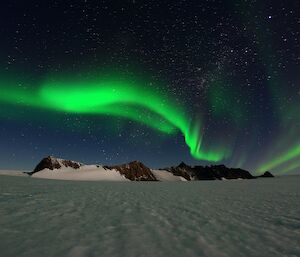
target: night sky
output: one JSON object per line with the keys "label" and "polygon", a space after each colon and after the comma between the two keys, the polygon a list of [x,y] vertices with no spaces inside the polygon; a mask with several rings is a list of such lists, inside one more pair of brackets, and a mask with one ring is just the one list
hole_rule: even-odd
{"label": "night sky", "polygon": [[276,174],[300,173],[300,4],[298,0],[284,1],[257,1],[253,0],[227,1],[94,1],[90,0],[74,1],[29,1],[12,0],[1,2],[0,17],[0,169],[32,169],[41,158],[49,155],[80,161],[84,163],[118,164],[138,159],[153,168],[175,165],[182,161],[191,164],[225,164],[229,166],[245,168],[255,173],[270,170]]}

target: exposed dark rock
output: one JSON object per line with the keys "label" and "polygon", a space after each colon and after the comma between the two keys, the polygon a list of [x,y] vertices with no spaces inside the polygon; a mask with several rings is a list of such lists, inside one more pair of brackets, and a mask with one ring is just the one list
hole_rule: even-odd
{"label": "exposed dark rock", "polygon": [[66,167],[70,167],[76,169],[80,168],[81,164],[80,163],[69,160],[63,160],[61,161],[64,166]]}
{"label": "exposed dark rock", "polygon": [[180,176],[184,178],[189,181],[194,174],[194,172],[192,168],[184,163],[185,162],[181,162],[177,167],[172,167],[164,169],[170,172],[174,175],[176,176]]}
{"label": "exposed dark rock", "polygon": [[212,171],[211,167],[205,166],[206,167],[200,166],[195,166],[194,169],[195,170],[194,173],[195,174],[194,177],[195,180],[213,180],[218,179]]}
{"label": "exposed dark rock", "polygon": [[104,166],[104,168],[109,169],[114,169],[120,172],[120,174],[125,176],[128,179],[134,181],[157,181],[156,177],[153,174],[149,168],[147,167],[142,163],[138,161],[134,161],[127,164],[118,165],[114,166]]}
{"label": "exposed dark rock", "polygon": [[187,165],[183,163],[182,163],[176,167],[167,168],[166,171],[167,170],[177,176],[181,176],[188,180],[213,180],[220,179],[218,180],[225,179],[239,179],[237,178],[246,179],[250,179],[255,178],[248,171],[237,168],[228,168],[224,165],[201,166],[196,166],[192,167]]}
{"label": "exposed dark rock", "polygon": [[189,169],[190,167],[190,166],[186,164],[183,162],[182,162],[176,167],[183,169]]}
{"label": "exposed dark rock", "polygon": [[52,170],[61,168],[62,166],[66,167],[70,167],[76,169],[80,168],[81,164],[77,162],[69,160],[58,159],[51,156],[48,156],[40,161],[40,162],[35,168],[32,172],[31,172],[27,174],[31,175],[35,173],[44,169],[48,169]]}
{"label": "exposed dark rock", "polygon": [[216,165],[214,166],[210,166],[214,175],[217,179],[223,179],[221,178],[230,179],[239,179],[237,178],[246,179],[253,179],[254,177],[248,171],[238,168],[227,168],[226,166],[222,165]]}
{"label": "exposed dark rock", "polygon": [[271,173],[272,172],[267,171],[265,173],[257,177],[263,177],[270,178],[275,176]]}

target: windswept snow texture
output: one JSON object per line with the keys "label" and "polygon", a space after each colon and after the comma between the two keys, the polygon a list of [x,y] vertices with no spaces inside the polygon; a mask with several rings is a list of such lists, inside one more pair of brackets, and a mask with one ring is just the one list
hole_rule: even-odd
{"label": "windswept snow texture", "polygon": [[0,255],[6,257],[16,256],[20,257],[63,256],[118,256],[122,257],[147,256],[155,257],[164,256],[236,256],[300,256],[300,177],[295,176],[266,179],[222,181],[206,181],[185,183],[179,182],[137,182],[139,183],[66,181],[38,179],[32,179],[25,177],[0,176]]}

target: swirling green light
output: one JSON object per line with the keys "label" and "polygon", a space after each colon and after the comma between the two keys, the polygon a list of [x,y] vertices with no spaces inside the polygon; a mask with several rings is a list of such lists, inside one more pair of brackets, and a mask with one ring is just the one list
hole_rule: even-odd
{"label": "swirling green light", "polygon": [[87,114],[96,114],[118,116],[124,117],[146,125],[165,133],[172,134],[179,130],[184,136],[185,141],[189,148],[192,156],[197,159],[211,161],[219,161],[226,157],[228,152],[222,149],[217,151],[203,151],[201,146],[202,138],[200,128],[200,124],[191,124],[190,120],[181,106],[165,94],[143,86],[133,80],[104,78],[91,81],[64,82],[58,81],[47,81],[41,85],[38,90],[31,92],[17,88],[5,87],[1,84],[2,93],[0,97],[0,101],[12,104],[46,109],[61,112]]}

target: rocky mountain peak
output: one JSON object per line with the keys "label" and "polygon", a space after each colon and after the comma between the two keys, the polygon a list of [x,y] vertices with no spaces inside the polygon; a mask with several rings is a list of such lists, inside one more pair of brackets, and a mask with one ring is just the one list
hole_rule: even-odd
{"label": "rocky mountain peak", "polygon": [[182,162],[176,167],[181,168],[189,168],[191,167],[183,162]]}
{"label": "rocky mountain peak", "polygon": [[31,174],[33,174],[44,169],[51,169],[49,170],[59,169],[62,167],[70,167],[76,169],[81,168],[79,167],[83,165],[81,163],[69,160],[60,159],[52,156],[48,156],[44,158],[40,161],[40,162],[35,168]]}
{"label": "rocky mountain peak", "polygon": [[260,177],[274,177],[274,176],[271,172],[267,171],[263,173]]}
{"label": "rocky mountain peak", "polygon": [[142,162],[136,161],[132,161],[132,162],[125,164],[118,165],[112,166],[104,166],[104,168],[110,169],[114,169],[118,171],[128,179],[135,181],[157,181],[156,177],[153,174],[149,168],[145,166]]}

